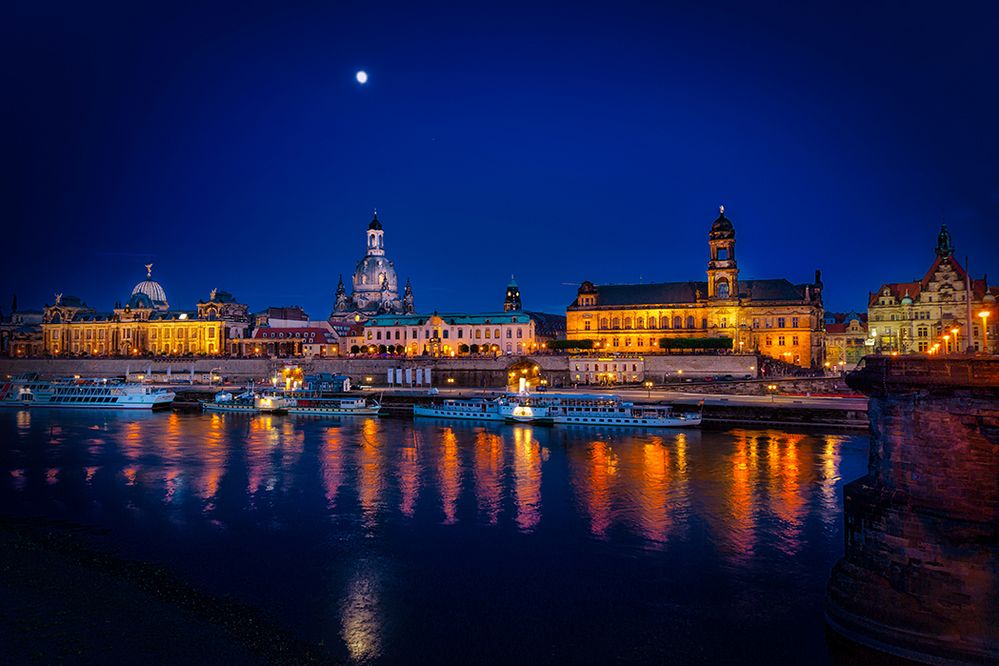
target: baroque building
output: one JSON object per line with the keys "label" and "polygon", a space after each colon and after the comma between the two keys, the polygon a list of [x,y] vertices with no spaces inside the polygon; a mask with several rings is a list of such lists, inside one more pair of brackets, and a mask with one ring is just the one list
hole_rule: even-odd
{"label": "baroque building", "polygon": [[[890,353],[928,352],[935,350],[942,353],[965,351],[970,347],[977,351],[983,350],[984,333],[989,336],[988,345],[990,351],[995,349],[994,337],[997,330],[995,297],[987,283],[987,277],[973,279],[954,255],[953,240],[944,224],[938,234],[934,260],[922,278],[907,282],[885,283],[875,292],[869,294],[868,311],[868,351]],[[988,324],[988,330],[983,332],[983,322]],[[989,317],[979,317],[984,311]]]}
{"label": "baroque building", "polygon": [[597,285],[587,280],[579,287],[576,299],[567,307],[567,339],[572,340],[593,340],[603,351],[645,354],[663,352],[659,342],[665,338],[730,338],[735,352],[758,352],[773,358],[803,367],[818,367],[823,358],[823,308],[820,272],[816,271],[814,283],[795,284],[785,279],[742,279],[739,273],[734,225],[721,206],[719,215],[708,232],[707,281]]}
{"label": "baroque building", "polygon": [[124,306],[117,304],[111,312],[98,312],[77,297],[56,294],[55,303],[44,308],[41,326],[45,353],[51,355],[125,356],[158,355],[168,356],[219,355],[230,353],[230,340],[241,338],[250,324],[247,306],[237,302],[230,293],[213,289],[207,300],[198,301],[195,311],[170,310],[164,288],[151,277],[152,264],[148,264],[146,279],[136,284]]}
{"label": "baroque building", "polygon": [[341,274],[335,294],[335,303],[330,319],[342,319],[353,314],[357,320],[379,314],[389,313],[400,314],[409,314],[414,312],[414,301],[411,285],[407,279],[401,298],[399,294],[397,274],[393,262],[385,256],[384,229],[375,212],[366,232],[366,255],[357,263],[352,280],[352,292],[348,296]]}
{"label": "baroque building", "polygon": [[373,316],[365,322],[359,336],[350,338],[348,351],[352,353],[392,353],[410,356],[424,355],[445,357],[485,354],[525,355],[544,350],[548,341],[564,337],[565,319],[561,316],[523,310],[519,288],[512,277],[507,286],[502,311],[479,313],[386,314]]}
{"label": "baroque building", "polygon": [[867,330],[867,314],[854,312],[844,313],[835,313],[825,312],[825,367],[831,370],[844,371],[853,370],[869,350],[866,344]]}

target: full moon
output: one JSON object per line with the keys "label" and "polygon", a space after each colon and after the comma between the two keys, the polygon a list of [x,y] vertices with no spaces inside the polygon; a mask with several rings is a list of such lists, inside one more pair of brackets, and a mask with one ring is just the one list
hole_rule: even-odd
{"label": "full moon", "polygon": [[358,83],[363,84],[367,83],[368,76],[366,72],[361,70],[356,73],[355,77]]}

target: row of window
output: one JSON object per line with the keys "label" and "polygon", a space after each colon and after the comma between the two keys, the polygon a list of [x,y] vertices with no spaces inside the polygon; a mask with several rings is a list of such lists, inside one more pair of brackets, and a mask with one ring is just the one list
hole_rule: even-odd
{"label": "row of window", "polygon": [[[694,316],[687,316],[685,320],[679,316],[674,316],[671,321],[669,317],[656,318],[650,316],[647,321],[642,317],[634,318],[634,329],[643,329],[694,329],[697,323]],[[799,328],[799,317],[778,317],[776,318],[753,318],[752,323],[753,328],[785,328],[789,322],[791,328]],[[632,329],[632,317],[627,317],[599,318],[598,325],[598,330],[605,330]],[[717,322],[717,326],[721,328],[727,328],[729,323],[726,317],[722,317]],[[700,318],[700,329],[708,329],[708,318]],[[591,320],[584,320],[584,330],[591,330]]]}
{"label": "row of window", "polygon": [[[379,330],[375,331],[367,330],[366,340],[407,340],[405,330],[396,329],[383,331]],[[501,329],[474,328],[474,336],[470,335],[469,339],[501,339]],[[506,328],[506,338],[511,339],[515,337],[521,340],[524,336],[523,328],[517,328],[514,336],[514,329]],[[445,328],[436,330],[437,336],[441,339],[450,339],[450,329]],[[424,339],[431,339],[435,332],[431,329],[424,329]],[[464,329],[458,327],[455,338],[464,339]],[[412,340],[419,339],[420,329],[412,329]]]}

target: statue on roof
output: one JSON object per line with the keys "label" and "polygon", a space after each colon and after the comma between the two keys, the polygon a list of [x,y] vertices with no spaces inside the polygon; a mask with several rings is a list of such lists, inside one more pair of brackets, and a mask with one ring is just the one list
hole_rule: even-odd
{"label": "statue on roof", "polygon": [[937,255],[942,258],[948,258],[953,255],[953,248],[951,236],[945,224],[943,224],[938,235],[937,245],[935,251]]}

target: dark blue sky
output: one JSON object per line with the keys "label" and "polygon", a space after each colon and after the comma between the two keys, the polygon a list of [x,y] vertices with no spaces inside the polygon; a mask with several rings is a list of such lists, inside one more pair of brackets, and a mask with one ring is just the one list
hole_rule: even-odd
{"label": "dark blue sky", "polygon": [[[538,3],[431,8],[427,3],[271,3],[58,3],[35,0],[8,5],[1,23],[4,219],[0,304],[5,313],[16,290],[21,308],[39,307],[57,291],[75,294],[101,310],[126,297],[150,260],[174,307],[188,308],[219,286],[254,308],[296,303],[318,318],[329,314],[338,273],[348,277],[361,254],[371,209],[377,206],[401,281],[412,277],[418,310],[479,310],[499,307],[508,275],[515,272],[528,308],[561,311],[575,295],[574,283],[705,279],[707,232],[721,202],[736,225],[742,277],[809,281],[822,268],[828,309],[858,309],[882,282],[920,277],[929,264],[941,219],[950,226],[960,258],[970,254],[973,274],[999,276],[999,58],[996,3],[877,4],[695,3],[654,8],[618,2],[550,9]],[[353,79],[359,68],[371,76],[364,88]]]}

